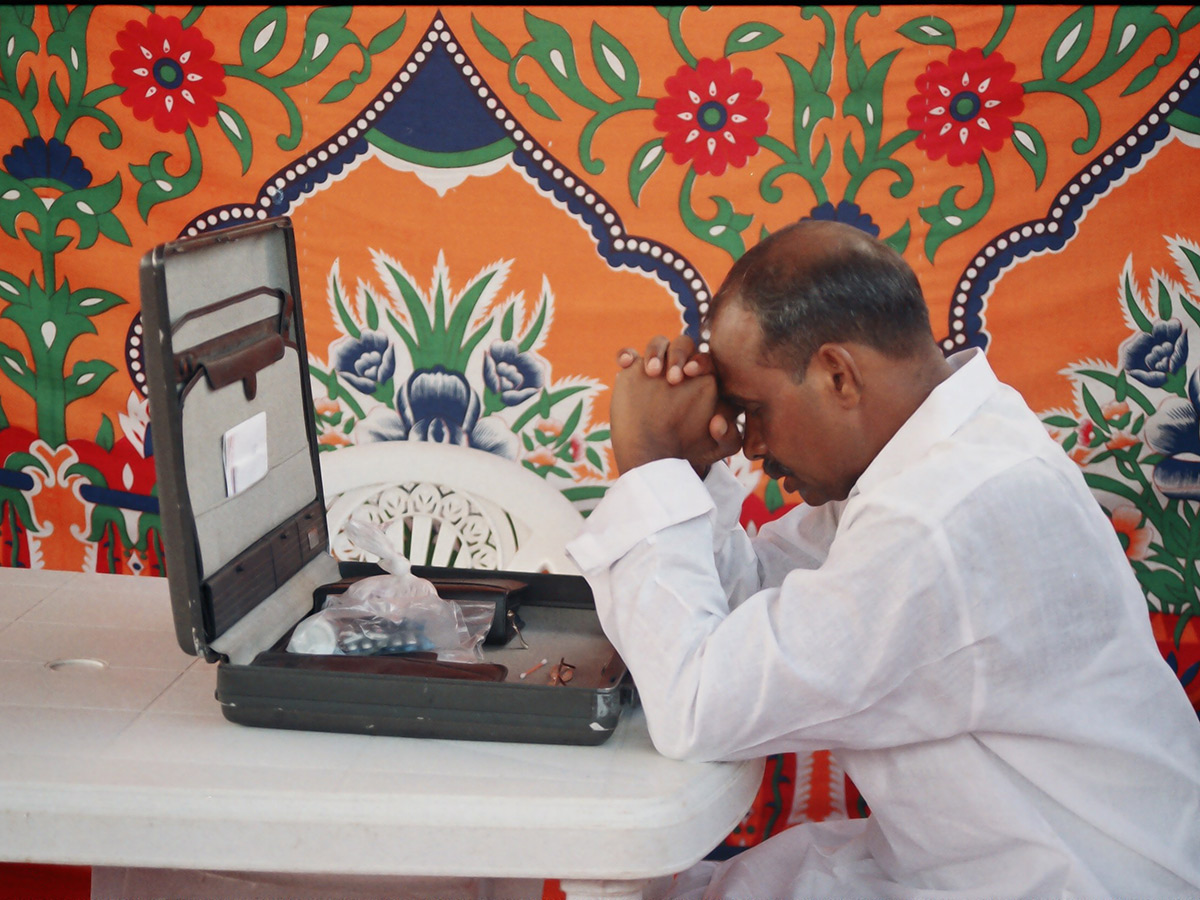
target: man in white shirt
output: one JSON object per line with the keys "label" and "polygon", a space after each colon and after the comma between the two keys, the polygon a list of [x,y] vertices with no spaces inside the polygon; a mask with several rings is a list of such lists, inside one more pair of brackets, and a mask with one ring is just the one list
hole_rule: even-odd
{"label": "man in white shirt", "polygon": [[[655,746],[669,757],[715,761],[830,748],[871,807],[871,817],[796,826],[722,864],[705,864],[674,883],[672,896],[727,898],[903,897],[1200,897],[1200,722],[1152,639],[1145,601],[1111,525],[1071,463],[1014,390],[998,382],[980,351],[944,358],[936,345],[917,278],[897,253],[852,227],[807,220],[773,234],[736,262],[709,311],[709,352],[693,355],[688,340],[653,340],[641,364],[622,363],[611,404],[612,441],[620,477],[568,548],[592,584],[603,627],[633,673]],[[744,490],[721,461],[739,448],[806,501],[751,540],[737,524]]]}

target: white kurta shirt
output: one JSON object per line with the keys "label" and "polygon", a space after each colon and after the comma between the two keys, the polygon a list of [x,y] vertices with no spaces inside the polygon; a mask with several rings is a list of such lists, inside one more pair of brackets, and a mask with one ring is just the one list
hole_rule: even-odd
{"label": "white kurta shirt", "polygon": [[603,627],[633,673],[655,746],[667,756],[714,761],[829,748],[871,806],[870,818],[795,826],[720,866],[705,896],[769,900],[786,897],[1200,897],[1200,721],[1153,641],[1144,598],[1113,530],[1079,473],[1015,390],[998,382],[981,352],[953,356],[954,369],[874,459],[845,501],[795,509],[750,540],[737,524],[744,490],[721,464],[702,483],[683,460],[659,460],[621,475],[568,548],[592,584]]}

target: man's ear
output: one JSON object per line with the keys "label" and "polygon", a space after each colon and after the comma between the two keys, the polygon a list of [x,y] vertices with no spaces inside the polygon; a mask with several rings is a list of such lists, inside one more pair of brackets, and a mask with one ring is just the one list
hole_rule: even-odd
{"label": "man's ear", "polygon": [[841,343],[826,343],[818,349],[813,360],[836,403],[843,408],[849,409],[857,406],[861,399],[863,384],[862,373],[851,349]]}

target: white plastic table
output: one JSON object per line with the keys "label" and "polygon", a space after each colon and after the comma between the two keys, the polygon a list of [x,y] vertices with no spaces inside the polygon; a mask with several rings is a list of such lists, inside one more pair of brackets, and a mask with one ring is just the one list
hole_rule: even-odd
{"label": "white plastic table", "polygon": [[762,763],[698,764],[668,760],[653,750],[640,709],[627,710],[612,738],[597,747],[449,741],[256,729],[227,722],[214,698],[215,667],[185,654],[175,642],[166,579],[4,569],[0,569],[0,861],[269,872],[559,879],[568,896],[639,897],[644,880],[686,869],[719,843],[747,811],[761,779]]}

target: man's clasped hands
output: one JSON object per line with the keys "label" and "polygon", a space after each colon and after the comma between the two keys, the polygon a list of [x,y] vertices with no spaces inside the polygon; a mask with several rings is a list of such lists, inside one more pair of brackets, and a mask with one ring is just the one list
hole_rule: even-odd
{"label": "man's clasped hands", "polygon": [[702,478],[715,463],[737,453],[743,444],[737,421],[740,410],[722,398],[711,356],[698,350],[692,338],[682,335],[673,339],[657,336],[649,342],[643,355],[628,347],[618,353],[619,370],[615,382],[610,414],[613,453],[619,473],[658,459],[678,458],[687,460]]}

